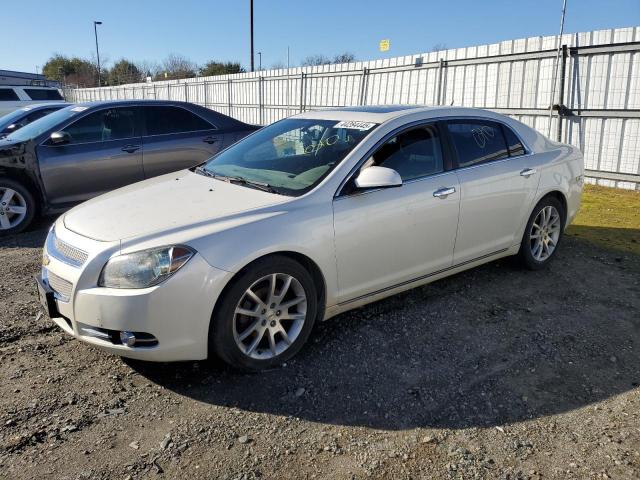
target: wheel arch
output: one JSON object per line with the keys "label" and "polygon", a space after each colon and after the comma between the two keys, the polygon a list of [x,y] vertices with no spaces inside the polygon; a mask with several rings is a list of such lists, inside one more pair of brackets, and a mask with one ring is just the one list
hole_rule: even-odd
{"label": "wheel arch", "polygon": [[236,271],[227,282],[223,288],[215,301],[210,322],[210,329],[212,324],[212,320],[218,311],[222,303],[222,300],[229,290],[235,283],[239,277],[249,269],[256,263],[270,257],[283,256],[295,261],[305,268],[312,278],[317,288],[317,295],[318,309],[316,321],[320,321],[324,318],[324,314],[326,306],[327,290],[326,280],[322,271],[316,262],[308,256],[299,252],[288,250],[282,250],[268,253],[253,259],[241,268]]}
{"label": "wheel arch", "polygon": [[535,204],[533,208],[541,201],[546,198],[551,197],[557,199],[560,203],[562,205],[564,217],[563,220],[564,223],[563,228],[566,228],[566,225],[568,213],[568,207],[567,198],[565,194],[561,191],[557,189],[553,189],[543,194],[538,200]]}
{"label": "wheel arch", "polygon": [[33,196],[36,201],[36,212],[42,213],[41,212],[44,200],[42,193],[32,178],[28,175],[24,169],[0,167],[0,178],[6,178],[21,183]]}

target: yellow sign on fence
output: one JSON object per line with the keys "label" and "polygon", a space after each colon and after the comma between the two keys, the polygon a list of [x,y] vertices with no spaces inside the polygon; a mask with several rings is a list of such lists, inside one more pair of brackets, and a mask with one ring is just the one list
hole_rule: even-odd
{"label": "yellow sign on fence", "polygon": [[381,52],[385,52],[389,50],[390,48],[390,40],[388,39],[382,39],[379,44],[379,48]]}

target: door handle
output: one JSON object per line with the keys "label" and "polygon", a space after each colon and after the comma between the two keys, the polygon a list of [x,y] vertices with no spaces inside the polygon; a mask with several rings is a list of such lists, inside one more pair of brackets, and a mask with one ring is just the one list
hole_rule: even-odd
{"label": "door handle", "polygon": [[213,136],[204,137],[202,141],[209,144],[212,144],[218,141],[219,140],[215,137]]}
{"label": "door handle", "polygon": [[453,187],[443,187],[433,192],[433,196],[439,198],[446,198],[447,196],[456,192],[456,189]]}
{"label": "door handle", "polygon": [[520,176],[526,177],[527,178],[536,173],[536,169],[528,168],[526,168],[520,172]]}
{"label": "door handle", "polygon": [[126,145],[120,149],[122,150],[122,151],[130,153],[134,153],[136,151],[140,149],[140,145]]}

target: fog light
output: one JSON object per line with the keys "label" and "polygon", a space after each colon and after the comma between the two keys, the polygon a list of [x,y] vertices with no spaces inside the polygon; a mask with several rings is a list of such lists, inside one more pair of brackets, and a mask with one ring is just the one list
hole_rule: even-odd
{"label": "fog light", "polygon": [[135,335],[131,332],[126,331],[122,331],[121,333],[120,331],[120,340],[123,345],[125,345],[129,347],[133,347],[136,343],[136,339]]}

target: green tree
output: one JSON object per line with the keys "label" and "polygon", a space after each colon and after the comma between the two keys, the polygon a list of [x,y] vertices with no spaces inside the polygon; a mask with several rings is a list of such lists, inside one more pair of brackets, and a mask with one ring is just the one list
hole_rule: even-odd
{"label": "green tree", "polygon": [[143,80],[143,74],[133,62],[125,59],[121,59],[113,65],[113,67],[108,71],[107,80],[109,85],[120,85],[128,83],[136,83]]}
{"label": "green tree", "polygon": [[224,62],[210,61],[200,68],[199,72],[200,76],[210,76],[241,73],[245,71],[238,62]]}
{"label": "green tree", "polygon": [[[77,57],[69,57],[59,54],[55,54],[43,65],[43,73],[47,78],[69,84],[84,87],[92,87],[97,85],[97,66],[88,60]],[[104,71],[102,77],[105,81]]]}

